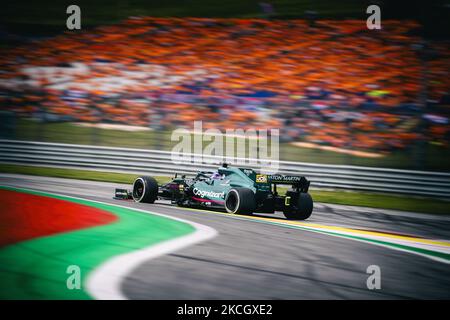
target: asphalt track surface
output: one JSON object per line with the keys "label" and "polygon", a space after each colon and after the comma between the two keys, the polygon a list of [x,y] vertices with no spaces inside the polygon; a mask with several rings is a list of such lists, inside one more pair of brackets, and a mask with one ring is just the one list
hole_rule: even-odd
{"label": "asphalt track surface", "polygon": [[[177,208],[166,203],[144,204],[112,199],[114,187],[130,187],[120,184],[19,175],[0,174],[0,185],[46,191],[142,209],[199,223],[214,228],[219,234],[212,239],[143,263],[136,268],[123,280],[121,290],[128,299],[450,299],[450,265],[410,253],[347,239],[250,220],[236,219],[232,216],[213,212]],[[387,210],[316,203],[314,211],[308,223],[365,229],[437,239],[450,240],[450,216],[409,213]],[[366,283],[368,276],[366,270],[369,265],[378,265],[381,270],[381,290],[368,290]],[[284,221],[282,214],[270,215]]]}

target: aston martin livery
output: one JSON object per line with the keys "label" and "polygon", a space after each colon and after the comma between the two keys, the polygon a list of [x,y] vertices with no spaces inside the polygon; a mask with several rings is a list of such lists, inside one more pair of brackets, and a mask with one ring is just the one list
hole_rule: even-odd
{"label": "aston martin livery", "polygon": [[[277,174],[270,175],[258,173],[251,169],[232,167],[224,164],[214,172],[204,171],[198,172],[196,176],[189,178],[184,175],[180,177],[176,174],[171,182],[161,185],[151,176],[139,176],[133,183],[132,190],[116,189],[115,199],[132,199],[137,202],[152,203],[159,199],[170,200],[172,204],[185,207],[207,207],[213,209],[221,209],[233,214],[272,213],[276,211],[282,211],[286,218],[304,220],[310,217],[313,209],[313,201],[308,191],[310,183],[304,176],[283,175]],[[279,194],[277,188],[279,184],[291,186],[283,195]]]}

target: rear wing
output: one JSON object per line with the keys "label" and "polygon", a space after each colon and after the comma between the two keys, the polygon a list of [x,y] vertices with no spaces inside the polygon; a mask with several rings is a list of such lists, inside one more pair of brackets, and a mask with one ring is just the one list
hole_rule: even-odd
{"label": "rear wing", "polygon": [[257,174],[253,169],[239,168],[244,173],[257,184],[262,185],[290,185],[298,191],[307,193],[310,185],[310,181],[309,181],[303,176],[286,175],[276,174]]}
{"label": "rear wing", "polygon": [[292,185],[293,188],[297,189],[302,192],[308,192],[309,187],[310,185],[310,181],[309,181],[303,176],[284,175],[278,174],[274,174],[276,175],[267,175],[267,183],[273,184],[278,185],[276,184]]}
{"label": "rear wing", "polygon": [[303,184],[306,180],[307,179],[303,176],[299,176],[285,175],[278,174],[274,175],[267,175],[268,183],[285,184]]}

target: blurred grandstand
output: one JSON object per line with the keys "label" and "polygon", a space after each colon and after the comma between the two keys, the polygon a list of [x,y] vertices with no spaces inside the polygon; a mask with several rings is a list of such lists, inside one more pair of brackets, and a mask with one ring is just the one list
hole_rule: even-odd
{"label": "blurred grandstand", "polygon": [[[192,127],[194,120],[202,120],[205,128],[281,128],[281,137],[284,147],[281,159],[306,160],[295,154],[306,148],[317,150],[325,149],[358,157],[382,158],[403,152],[406,156],[397,162],[385,163],[381,160],[363,164],[402,167],[429,168],[420,156],[429,145],[445,151],[442,155],[448,155],[450,136],[449,116],[450,106],[450,41],[426,39],[418,35],[419,24],[413,21],[395,20],[383,21],[383,30],[367,30],[364,20],[318,20],[313,23],[307,20],[132,17],[120,23],[77,32],[71,32],[0,49],[0,107],[12,127],[2,134],[15,138],[39,139],[39,134],[33,137],[23,135],[16,123],[25,124],[24,119],[36,119],[42,123],[61,122],[132,125],[150,129],[154,140],[165,139],[172,128]],[[449,170],[448,165],[437,159],[439,164],[431,169]],[[169,148],[170,143],[160,143],[148,145]],[[105,143],[94,137],[88,143]],[[313,161],[322,161],[316,152]],[[136,145],[123,139],[125,145]],[[418,149],[422,153],[412,159]]]}

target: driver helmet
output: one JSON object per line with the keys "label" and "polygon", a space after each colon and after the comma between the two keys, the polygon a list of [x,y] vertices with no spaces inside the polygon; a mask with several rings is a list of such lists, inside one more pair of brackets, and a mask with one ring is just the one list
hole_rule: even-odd
{"label": "driver helmet", "polygon": [[213,179],[217,179],[217,180],[222,178],[222,175],[218,172],[214,172],[211,176],[210,178]]}

